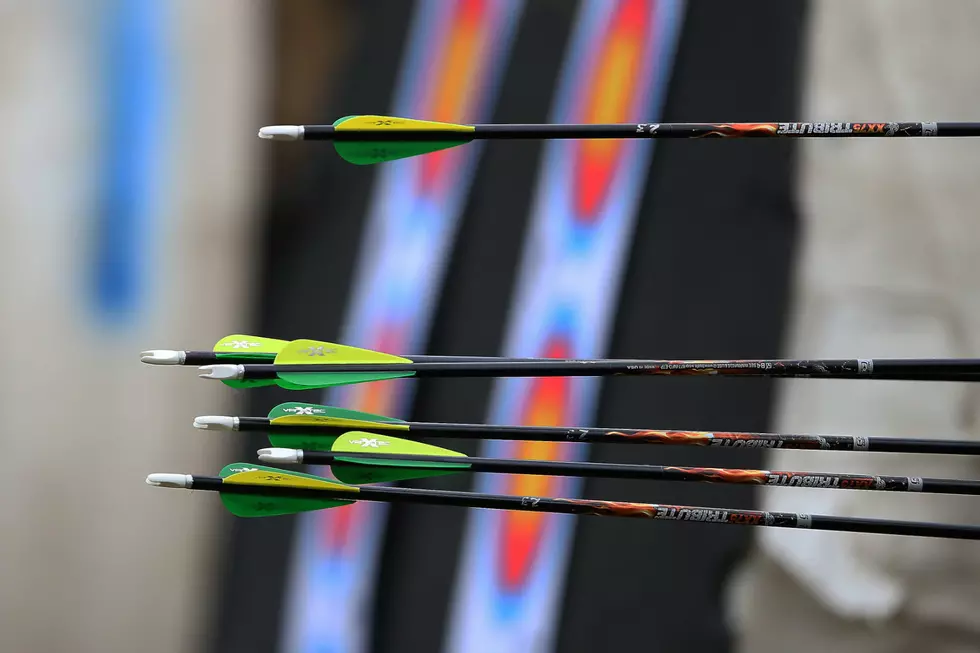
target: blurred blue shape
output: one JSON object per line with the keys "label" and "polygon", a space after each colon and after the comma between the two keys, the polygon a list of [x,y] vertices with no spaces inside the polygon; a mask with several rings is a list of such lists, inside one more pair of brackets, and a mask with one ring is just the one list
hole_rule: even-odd
{"label": "blurred blue shape", "polygon": [[167,85],[168,77],[165,37],[167,4],[148,0],[111,0],[104,6],[99,40],[103,104],[100,117],[102,137],[100,141],[97,202],[93,218],[90,278],[92,302],[97,313],[115,323],[128,322],[142,307],[153,256],[153,225],[162,197],[162,178],[165,142],[164,120],[168,101]]}

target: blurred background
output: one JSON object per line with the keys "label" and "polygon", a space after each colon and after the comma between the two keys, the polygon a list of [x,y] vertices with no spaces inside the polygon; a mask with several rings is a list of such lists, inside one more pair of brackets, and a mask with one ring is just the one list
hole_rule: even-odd
{"label": "blurred background", "polygon": [[[333,340],[400,353],[659,358],[980,356],[979,148],[968,140],[493,142],[375,167],[350,167],[326,143],[263,143],[254,136],[262,124],[330,123],[345,114],[379,113],[458,122],[859,121],[976,119],[980,88],[980,1],[946,0],[939,12],[912,0],[577,0],[292,0],[288,2],[101,0],[0,3],[0,116],[7,125],[0,161],[0,337],[5,351],[0,391],[0,433],[7,469],[0,479],[0,651],[330,653],[637,651],[980,651],[980,550],[976,543],[822,533],[360,504],[293,519],[233,520],[213,496],[152,490],[142,483],[148,472],[212,473],[234,460],[252,461],[262,438],[194,431],[190,421],[200,414],[263,415],[281,400],[321,401],[417,420],[978,438],[977,390],[959,385],[742,379],[472,380],[379,383],[337,393],[244,392],[197,380],[193,369],[153,369],[137,361],[143,348],[206,349],[227,333]],[[978,523],[980,510],[970,499],[589,480],[459,477],[413,482],[415,486]],[[910,456],[505,444],[448,442],[447,447],[495,456],[980,477],[974,461]]]}

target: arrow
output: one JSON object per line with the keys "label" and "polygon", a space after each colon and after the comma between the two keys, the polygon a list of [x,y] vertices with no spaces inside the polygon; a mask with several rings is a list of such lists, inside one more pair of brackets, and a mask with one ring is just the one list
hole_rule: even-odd
{"label": "arrow", "polygon": [[335,477],[342,482],[355,485],[386,482],[465,472],[606,478],[661,481],[682,481],[708,483],[767,486],[970,495],[980,495],[980,481],[896,476],[651,465],[504,459],[468,457],[458,452],[390,436],[380,436],[366,432],[352,431],[337,437],[330,451],[303,450],[288,448],[265,448],[258,452],[260,460],[268,463],[329,465]]}
{"label": "arrow", "polygon": [[[148,350],[141,352],[141,362],[152,365],[170,366],[175,365],[194,365],[252,363],[264,361],[272,363],[281,350],[289,341],[257,336],[236,334],[223,337],[210,351],[190,350]],[[406,355],[414,362],[461,362],[495,360],[534,361],[543,359],[531,358],[502,358],[490,356],[416,355]],[[301,340],[304,347],[331,349],[343,347],[335,343],[312,340]]]}
{"label": "arrow", "polygon": [[[517,358],[504,358],[479,356],[410,355],[409,359],[329,342],[306,339],[287,341],[250,335],[234,334],[219,340],[211,351],[181,350],[149,350],[141,352],[141,362],[153,365],[196,365],[221,364],[274,363],[282,350],[289,348],[302,360],[330,360],[339,363],[406,361],[421,363],[453,362],[458,363],[494,361],[536,361],[553,359]],[[307,385],[297,385],[280,378],[259,379],[224,379],[227,385],[238,388],[278,385],[288,389],[306,389]],[[377,374],[362,376],[360,382],[393,378],[406,375]]]}
{"label": "arrow", "polygon": [[627,517],[671,521],[687,521],[738,525],[857,532],[975,540],[980,539],[980,526],[761,511],[608,501],[497,495],[479,493],[392,487],[356,487],[335,483],[319,477],[246,463],[235,463],[225,467],[217,477],[167,473],[149,475],[145,481],[151,486],[219,492],[226,508],[238,517],[256,517],[288,514],[345,505],[357,500],[583,515]]}
{"label": "arrow", "polygon": [[200,367],[201,377],[224,380],[259,380],[278,379],[293,387],[318,388],[409,376],[428,377],[533,377],[556,376],[687,376],[691,375],[878,379],[930,381],[980,381],[980,359],[919,359],[699,360],[685,361],[632,359],[588,360],[496,360],[444,362],[414,362],[410,359],[362,349],[338,346],[342,353],[322,352],[315,356],[310,348],[297,349],[295,340],[280,351],[273,364],[210,365]]}
{"label": "arrow", "polygon": [[193,420],[197,429],[269,433],[270,444],[276,447],[329,451],[336,436],[352,430],[367,431],[373,434],[395,434],[434,438],[473,439],[672,445],[711,447],[886,452],[897,453],[980,455],[980,441],[960,440],[914,439],[872,436],[722,432],[608,428],[580,428],[425,422],[412,422],[340,408],[309,403],[287,402],[277,406],[265,417],[199,416]]}
{"label": "arrow", "polygon": [[283,125],[262,127],[257,136],[270,140],[331,140],[339,155],[350,163],[366,165],[416,156],[469,143],[473,140],[518,139],[640,139],[765,138],[910,137],[980,137],[980,122],[803,122],[571,124],[457,124],[378,115],[356,115],[342,118],[330,125]]}

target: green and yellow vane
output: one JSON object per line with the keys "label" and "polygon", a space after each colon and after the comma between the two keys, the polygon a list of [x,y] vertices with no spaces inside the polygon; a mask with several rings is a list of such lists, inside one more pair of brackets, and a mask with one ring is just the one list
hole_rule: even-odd
{"label": "green and yellow vane", "polygon": [[318,490],[330,490],[351,492],[357,489],[335,483],[317,476],[295,472],[289,472],[259,465],[236,463],[224,467],[219,474],[222,485],[228,485],[255,488],[255,493],[220,492],[221,499],[226,508],[234,515],[243,517],[271,516],[292,514],[341,506],[353,503],[351,499],[336,499],[327,494],[307,497],[285,496],[270,496],[260,493],[263,488]]}

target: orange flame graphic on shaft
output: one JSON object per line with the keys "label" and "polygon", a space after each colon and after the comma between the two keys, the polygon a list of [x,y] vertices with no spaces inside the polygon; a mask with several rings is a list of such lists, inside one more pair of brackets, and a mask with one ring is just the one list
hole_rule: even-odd
{"label": "orange flame graphic on shaft", "polygon": [[701,138],[716,137],[728,138],[733,137],[746,137],[776,135],[779,126],[775,123],[721,123],[713,126],[716,129],[701,136]]}
{"label": "orange flame graphic on shaft", "polygon": [[667,466],[665,471],[713,480],[718,482],[752,484],[764,484],[768,477],[767,472],[759,470],[715,468],[695,467],[675,467]]}
{"label": "orange flame graphic on shaft", "polygon": [[621,516],[632,516],[654,518],[658,506],[649,504],[630,502],[605,501],[576,499],[562,499],[561,502],[585,506],[591,508],[591,512],[596,515]]}
{"label": "orange flame graphic on shaft", "polygon": [[677,443],[693,445],[709,445],[711,440],[708,433],[702,432],[669,431],[663,430],[638,430],[640,431],[626,432],[616,431],[608,433],[608,435],[621,437],[625,439],[636,440],[655,443]]}

